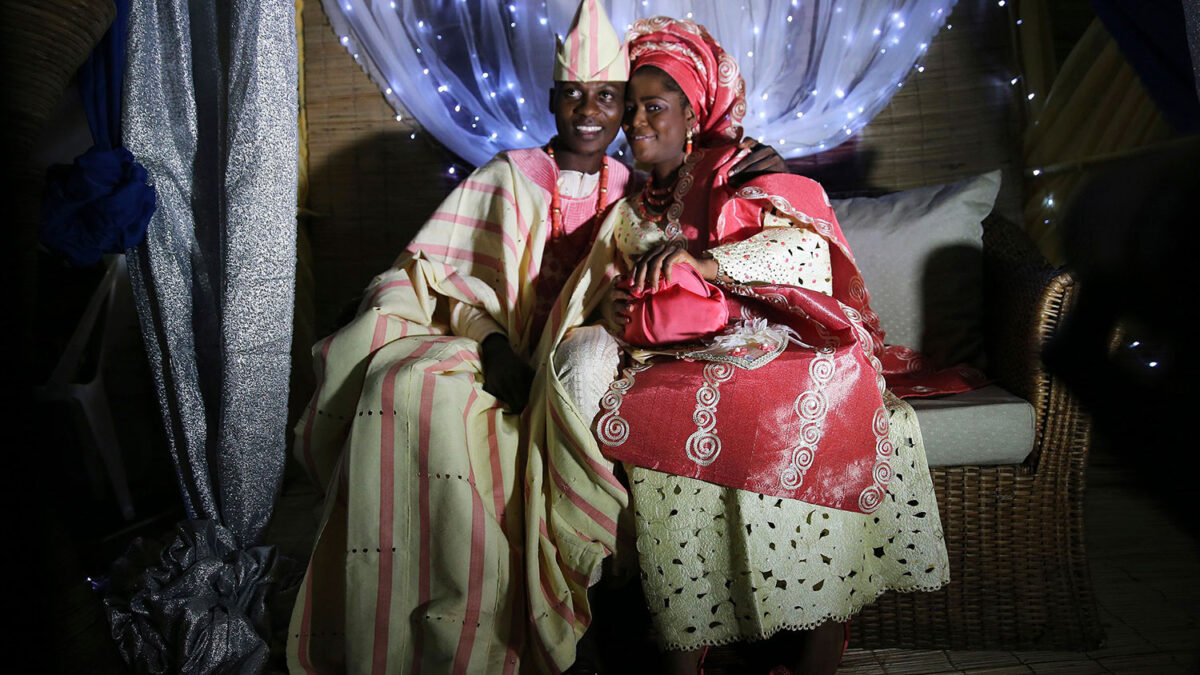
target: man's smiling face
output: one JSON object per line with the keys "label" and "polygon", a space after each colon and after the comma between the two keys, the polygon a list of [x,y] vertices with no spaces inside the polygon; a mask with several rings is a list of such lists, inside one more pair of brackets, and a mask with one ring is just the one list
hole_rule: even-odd
{"label": "man's smiling face", "polygon": [[551,96],[550,108],[555,117],[558,136],[558,148],[564,151],[585,156],[603,155],[619,131],[624,110],[625,83],[608,81],[588,82],[557,82]]}

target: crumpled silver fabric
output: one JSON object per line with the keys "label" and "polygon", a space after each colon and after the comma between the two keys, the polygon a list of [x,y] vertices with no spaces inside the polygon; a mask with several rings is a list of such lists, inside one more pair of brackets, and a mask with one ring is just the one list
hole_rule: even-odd
{"label": "crumpled silver fabric", "polygon": [[270,621],[268,595],[295,574],[295,566],[277,556],[274,547],[240,548],[231,531],[210,520],[186,520],[164,541],[137,539],[113,566],[104,600],[112,635],[125,659],[137,673],[261,673],[266,666],[271,649],[262,635],[268,634]]}
{"label": "crumpled silver fabric", "polygon": [[134,0],[131,7],[123,104],[123,142],[144,163],[160,200],[143,244],[128,252],[130,275],[169,442],[189,518],[214,519],[228,528],[240,546],[255,544],[266,527],[279,489],[284,461],[295,261],[295,208],[298,155],[297,118],[297,60],[294,7],[291,2]]}
{"label": "crumpled silver fabric", "polygon": [[132,286],[169,443],[189,519],[166,546],[140,543],[115,564],[107,604],[111,629],[127,662],[138,672],[260,672],[267,661],[264,597],[281,581],[274,551],[268,548],[247,548],[258,542],[269,521],[283,474],[295,267],[295,209],[298,156],[295,14],[292,2],[132,0],[123,102],[123,142],[144,164],[160,198],[143,244],[127,252]]}

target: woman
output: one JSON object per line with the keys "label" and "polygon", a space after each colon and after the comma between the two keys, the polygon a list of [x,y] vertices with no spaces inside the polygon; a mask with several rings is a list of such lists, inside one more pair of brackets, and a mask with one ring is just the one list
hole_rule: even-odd
{"label": "woman", "polygon": [[[765,640],[783,631],[801,631],[798,648],[782,660],[803,672],[833,672],[844,644],[843,622],[884,591],[934,590],[948,581],[947,560],[932,485],[912,409],[883,387],[884,361],[891,362],[860,277],[821,186],[800,177],[771,175],[753,179],[735,190],[727,184],[728,168],[738,157],[745,88],[734,62],[697,23],[660,18],[638,21],[628,36],[633,73],[626,95],[625,133],[637,160],[652,170],[643,192],[622,202],[606,221],[588,266],[617,258],[622,276],[611,295],[617,325],[626,341],[653,349],[626,348],[638,360],[596,405],[595,393],[577,399],[582,418],[599,416],[594,430],[606,456],[626,463],[643,587],[660,646],[669,652],[672,671],[694,673],[706,646]],[[579,379],[581,368],[568,368],[573,353],[603,353],[596,332],[569,335],[554,357],[558,371]],[[661,343],[711,335],[720,329],[704,318],[723,309],[739,326],[701,347],[663,348]],[[687,359],[648,358],[666,351]],[[567,389],[595,392],[577,384]]]}

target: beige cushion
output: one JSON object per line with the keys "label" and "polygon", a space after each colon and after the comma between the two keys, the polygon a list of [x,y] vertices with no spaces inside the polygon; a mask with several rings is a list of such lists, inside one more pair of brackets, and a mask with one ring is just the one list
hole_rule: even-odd
{"label": "beige cushion", "polygon": [[875,198],[856,198],[831,201],[870,292],[872,309],[881,317],[887,343],[914,347],[937,365],[948,366],[963,362],[982,367],[982,221],[992,210],[1000,184],[1000,171],[950,184],[907,190]]}
{"label": "beige cushion", "polygon": [[922,399],[914,398],[906,399],[914,408],[921,430],[929,466],[945,466],[1011,464],[1023,462],[1033,449],[1035,412],[1029,403],[996,385],[990,385],[979,389],[943,397]]}

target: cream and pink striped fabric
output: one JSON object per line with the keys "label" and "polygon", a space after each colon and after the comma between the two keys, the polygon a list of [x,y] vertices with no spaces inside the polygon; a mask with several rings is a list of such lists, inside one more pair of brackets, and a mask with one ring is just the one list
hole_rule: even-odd
{"label": "cream and pink striped fabric", "polygon": [[559,81],[593,82],[598,81],[614,81],[625,82],[629,76],[629,66],[628,51],[613,28],[601,2],[597,0],[582,0],[570,30],[565,39],[558,42],[553,79]]}
{"label": "cream and pink striped fabric", "polygon": [[[293,612],[288,643],[288,668],[300,673],[501,673],[562,671],[574,660],[575,642],[591,620],[586,599],[587,580],[617,541],[616,515],[627,498],[548,363],[567,328],[583,321],[607,287],[612,272],[606,264],[579,265],[555,307],[538,345],[529,344],[533,286],[548,230],[547,205],[555,173],[540,149],[504,154],[475,172],[448,197],[391,270],[373,280],[357,319],[314,347],[319,389],[297,425],[295,453],[325,493],[325,508],[317,542]],[[477,342],[448,334],[444,316],[450,299],[484,308],[539,369],[530,403],[523,417],[507,413],[483,387]],[[614,162],[609,174],[609,195],[623,195],[629,171]]]}

